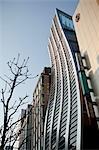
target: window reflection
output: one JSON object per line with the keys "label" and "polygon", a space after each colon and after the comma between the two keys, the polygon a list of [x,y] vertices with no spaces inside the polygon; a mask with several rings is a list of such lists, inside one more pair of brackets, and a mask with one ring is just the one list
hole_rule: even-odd
{"label": "window reflection", "polygon": [[74,28],[72,20],[63,14],[60,13],[59,16],[61,22],[64,28],[65,26],[66,28],[74,30]]}

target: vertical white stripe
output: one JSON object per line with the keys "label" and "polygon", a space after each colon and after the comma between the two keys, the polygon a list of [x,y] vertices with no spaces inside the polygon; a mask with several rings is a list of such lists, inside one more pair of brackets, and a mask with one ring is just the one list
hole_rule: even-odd
{"label": "vertical white stripe", "polygon": [[[68,150],[68,146],[69,134],[69,129],[70,115],[70,84],[69,75],[68,68],[65,55],[62,47],[61,42],[60,43],[61,49],[61,55],[63,56],[64,60],[64,62],[66,70],[67,76],[68,90],[68,110],[67,114],[68,112],[67,117],[66,129],[65,142],[65,148]],[[57,36],[59,40],[60,41],[59,37],[58,36],[54,23],[53,24],[54,28]],[[60,115],[61,115],[62,110],[62,106],[61,108]],[[60,125],[59,123],[59,127],[60,129]],[[56,142],[59,143],[59,141]],[[58,137],[59,139],[59,134]],[[64,85],[63,84],[63,86],[64,86]],[[62,96],[62,98],[63,98],[63,97]],[[58,128],[58,130],[59,130],[59,129]]]}

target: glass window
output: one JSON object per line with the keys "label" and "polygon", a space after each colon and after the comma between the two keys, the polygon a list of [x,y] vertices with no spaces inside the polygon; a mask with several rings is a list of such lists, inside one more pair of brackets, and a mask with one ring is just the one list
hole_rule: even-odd
{"label": "glass window", "polygon": [[77,136],[77,132],[73,132],[70,136],[70,139],[75,138]]}
{"label": "glass window", "polygon": [[61,127],[61,133],[64,133],[66,128],[66,124],[65,123],[63,127]]}
{"label": "glass window", "polygon": [[71,124],[72,123],[76,121],[77,123],[77,115],[75,113],[75,116],[72,116],[71,120]]}
{"label": "glass window", "polygon": [[72,144],[76,142],[76,137],[75,137],[70,140],[70,144]]}
{"label": "glass window", "polygon": [[59,15],[61,23],[63,26],[63,27],[67,27],[66,28],[74,30],[74,28],[72,20],[63,14],[61,12]]}
{"label": "glass window", "polygon": [[75,128],[73,127],[77,126],[77,122],[73,122],[70,126],[70,129]]}
{"label": "glass window", "polygon": [[80,72],[82,73],[79,73],[80,80],[83,92],[84,95],[90,92],[89,91],[89,90],[86,76],[84,72]]}
{"label": "glass window", "polygon": [[72,134],[72,133],[77,131],[77,126],[76,126],[70,130],[70,134]]}

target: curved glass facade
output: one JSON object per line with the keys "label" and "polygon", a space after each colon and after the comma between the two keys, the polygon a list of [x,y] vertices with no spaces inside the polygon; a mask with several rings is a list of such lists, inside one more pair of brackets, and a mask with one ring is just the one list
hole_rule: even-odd
{"label": "curved glass facade", "polygon": [[[50,98],[47,111],[45,123],[44,144],[44,150],[56,150],[71,149],[75,149],[80,148],[80,143],[81,131],[80,133],[81,127],[80,114],[81,110],[80,106],[80,96],[78,79],[77,75],[76,66],[74,62],[74,60],[71,48],[69,42],[69,37],[67,40],[65,33],[67,29],[68,33],[68,36],[72,38],[73,39],[74,34],[74,29],[71,18],[70,16],[65,14],[58,10],[53,20],[52,26],[50,32],[49,44],[48,47],[51,58],[52,66],[52,74]],[[75,43],[74,41],[74,44],[76,47]]]}
{"label": "curved glass facade", "polygon": [[[51,29],[50,30],[50,35],[48,47],[51,59],[52,65],[52,71],[50,95],[47,111],[46,115],[44,131],[44,150],[67,150],[94,149],[98,147],[98,143],[97,138],[98,140],[97,124],[92,102],[91,95],[93,93],[93,89],[90,89],[88,82],[89,79],[86,73],[87,66],[84,66],[82,58],[80,53],[78,44],[72,20],[72,17],[57,9],[56,14],[53,20]],[[95,138],[94,137],[94,141],[91,136],[90,137],[91,133],[92,132]]]}

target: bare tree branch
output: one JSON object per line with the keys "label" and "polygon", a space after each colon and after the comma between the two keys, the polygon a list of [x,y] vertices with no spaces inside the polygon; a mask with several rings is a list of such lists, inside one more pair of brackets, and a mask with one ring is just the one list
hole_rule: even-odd
{"label": "bare tree branch", "polygon": [[[23,83],[28,79],[33,79],[37,77],[39,75],[37,75],[33,77],[32,76],[29,72],[28,65],[29,56],[28,58],[23,60],[22,63],[19,63],[20,59],[20,54],[18,54],[17,58],[13,58],[12,62],[11,60],[7,62],[8,67],[10,72],[9,76],[4,74],[5,79],[0,76],[0,79],[5,82],[5,88],[2,88],[1,93],[1,101],[3,105],[4,120],[2,128],[0,129],[1,135],[1,148],[4,149],[4,146],[5,148],[7,142],[9,142],[13,140],[13,144],[14,143],[17,136],[19,136],[20,132],[20,130],[18,134],[14,132],[17,124],[23,119],[23,118],[15,120],[15,121],[13,120],[14,116],[18,110],[19,110],[20,106],[24,105],[26,103],[25,100],[28,96],[26,95],[25,97],[21,98],[20,98],[12,103],[12,97],[16,88],[17,87]],[[10,137],[10,141],[9,139]]]}
{"label": "bare tree branch", "polygon": [[11,89],[11,86],[9,82],[0,76],[0,79],[4,81],[6,85],[7,83]]}
{"label": "bare tree branch", "polygon": [[7,123],[9,123],[10,118],[13,116],[21,105],[26,104],[22,102],[29,96],[26,95],[25,97],[21,99],[22,98],[19,98],[20,100],[19,104],[17,105],[15,109],[9,116]]}

